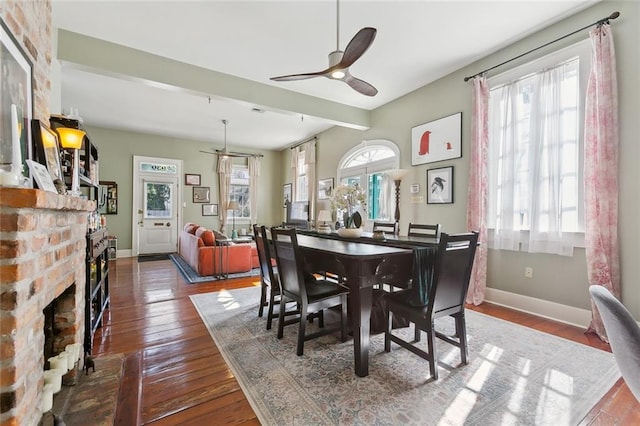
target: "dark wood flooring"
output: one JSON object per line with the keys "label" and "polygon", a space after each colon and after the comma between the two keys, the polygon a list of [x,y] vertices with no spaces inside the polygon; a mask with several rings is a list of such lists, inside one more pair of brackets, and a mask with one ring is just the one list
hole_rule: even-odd
{"label": "dark wood flooring", "polygon": [[[106,313],[105,325],[95,336],[94,355],[125,354],[125,373],[120,392],[115,424],[122,425],[146,424],[159,425],[244,424],[259,424],[256,416],[189,299],[188,295],[249,286],[260,284],[256,278],[239,279],[192,285],[188,284],[169,260],[139,263],[135,258],[121,258],[110,264],[111,307]],[[581,425],[640,425],[640,405],[623,382],[619,380],[583,421]],[[610,349],[594,335],[584,333],[582,329],[486,303],[472,309],[604,350]]]}

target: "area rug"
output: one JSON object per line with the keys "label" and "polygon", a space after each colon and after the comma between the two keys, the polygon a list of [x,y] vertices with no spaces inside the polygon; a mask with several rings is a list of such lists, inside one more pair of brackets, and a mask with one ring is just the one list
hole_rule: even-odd
{"label": "area rug", "polygon": [[[210,276],[200,276],[179,254],[170,254],[169,257],[173,262],[184,277],[187,282],[191,284],[207,282],[220,279],[219,276],[214,275]],[[250,271],[241,273],[231,273],[225,278],[229,279],[258,276],[260,275],[260,268],[255,268]]]}
{"label": "area rug", "polygon": [[[460,365],[459,349],[439,340],[436,344],[439,357],[439,381],[428,380],[428,362],[393,343],[391,353],[384,353],[384,334],[371,336],[369,375],[364,378],[355,377],[353,363],[353,339],[343,343],[335,336],[331,335],[305,342],[304,355],[298,357],[295,350],[297,326],[286,327],[283,340],[276,339],[276,328],[265,330],[265,319],[257,316],[259,287],[190,296],[193,302],[223,356],[235,375],[261,423],[265,425],[532,425],[574,425],[580,422],[620,376],[612,354],[473,311],[466,311],[469,346],[469,365]],[[452,322],[446,317],[436,325],[451,335],[455,329]],[[399,330],[407,337],[413,335],[412,328]]]}

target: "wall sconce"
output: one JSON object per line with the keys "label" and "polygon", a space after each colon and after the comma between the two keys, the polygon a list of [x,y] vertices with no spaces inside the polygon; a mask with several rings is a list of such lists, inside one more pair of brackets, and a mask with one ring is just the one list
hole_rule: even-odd
{"label": "wall sconce", "polygon": [[238,236],[237,231],[235,227],[235,213],[239,206],[238,202],[235,200],[231,200],[228,204],[227,209],[233,211],[233,225],[231,238],[236,240]]}
{"label": "wall sconce", "polygon": [[318,224],[317,227],[317,232],[321,234],[331,234],[331,229],[327,223],[327,222],[331,222],[332,219],[329,210],[320,210],[317,219]]}
{"label": "wall sconce", "polygon": [[400,198],[400,185],[403,178],[409,171],[405,169],[393,169],[385,173],[395,182],[395,223],[399,222],[400,218],[399,200]]}
{"label": "wall sconce", "polygon": [[70,195],[75,196],[80,196],[79,175],[79,156],[78,149],[82,148],[82,143],[86,134],[83,130],[61,127],[56,129],[60,137],[60,142],[63,148],[72,149],[73,151],[72,181]]}

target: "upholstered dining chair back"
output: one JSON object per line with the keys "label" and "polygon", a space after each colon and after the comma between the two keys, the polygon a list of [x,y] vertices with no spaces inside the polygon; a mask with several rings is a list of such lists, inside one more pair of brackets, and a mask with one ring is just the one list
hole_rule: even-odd
{"label": "upholstered dining chair back", "polygon": [[441,224],[435,224],[434,225],[428,224],[421,224],[409,223],[408,230],[408,236],[422,237],[432,237],[439,238],[441,234]]}
{"label": "upholstered dining chair back", "polygon": [[399,230],[398,223],[396,222],[390,222],[374,221],[372,230],[373,232],[377,231],[381,231],[395,235],[398,234]]}
{"label": "upholstered dining chair back", "polygon": [[640,402],[640,328],[631,314],[622,303],[611,294],[605,287],[598,285],[591,285],[588,290],[601,316],[612,351],[621,374],[636,399]]}

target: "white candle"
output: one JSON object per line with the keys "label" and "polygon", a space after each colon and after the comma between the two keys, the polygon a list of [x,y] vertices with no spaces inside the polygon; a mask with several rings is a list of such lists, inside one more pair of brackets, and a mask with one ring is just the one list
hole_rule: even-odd
{"label": "white candle", "polygon": [[68,359],[67,361],[68,356],[66,352],[63,352],[58,355],[54,357],[49,358],[48,360],[50,364],[51,369],[61,369],[65,371],[65,375],[68,370],[69,370],[68,365]]}
{"label": "white candle", "polygon": [[67,366],[67,370],[71,370],[73,369],[75,364],[75,360],[73,354],[65,351],[61,353],[66,355]]}
{"label": "white candle", "polygon": [[62,382],[62,376],[67,372],[61,369],[53,369],[49,370],[44,370],[44,384],[51,384],[53,387],[53,393],[57,393],[61,390]]}
{"label": "white candle", "polygon": [[76,343],[72,344],[70,344],[65,346],[65,351],[69,354],[73,361],[74,364],[79,358],[81,347],[83,345]]}
{"label": "white candle", "polygon": [[12,140],[12,171],[17,171],[22,165],[22,160],[20,142],[20,137],[21,133],[20,124],[17,113],[17,108],[15,104],[11,104],[11,118]]}
{"label": "white candle", "polygon": [[47,412],[51,410],[53,406],[53,393],[54,393],[52,384],[44,384],[41,402],[41,408],[43,412]]}

